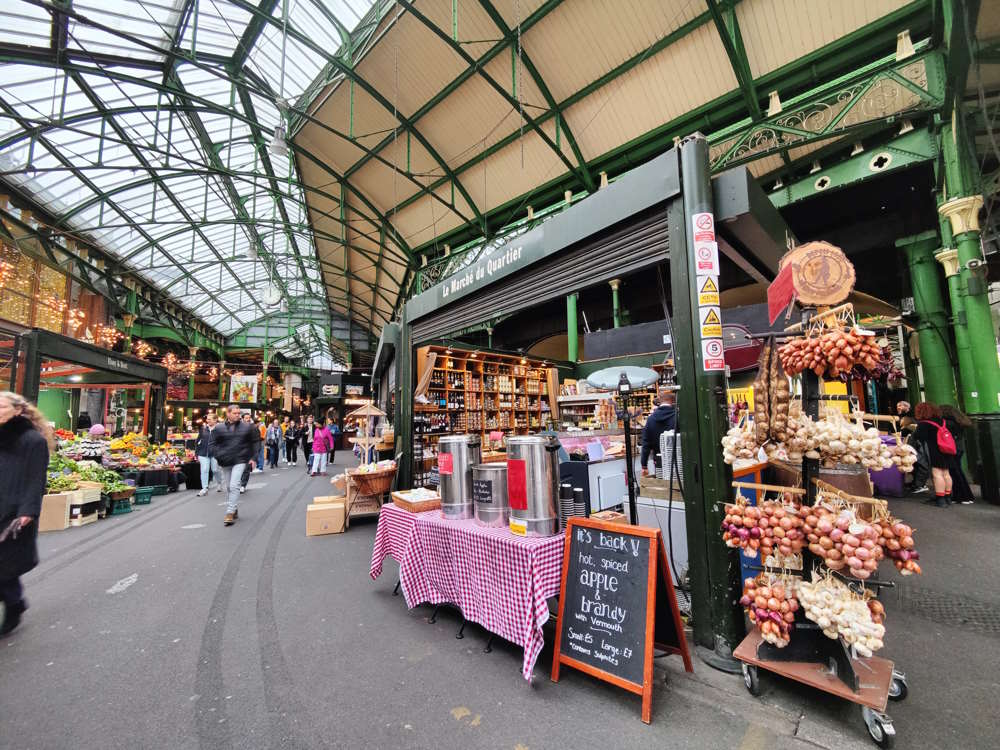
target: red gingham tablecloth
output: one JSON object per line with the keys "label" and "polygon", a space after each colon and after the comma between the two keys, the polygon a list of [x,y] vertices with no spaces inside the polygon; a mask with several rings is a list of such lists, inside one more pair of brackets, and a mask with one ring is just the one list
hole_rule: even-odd
{"label": "red gingham tablecloth", "polygon": [[546,599],[558,595],[564,545],[563,535],[544,538],[523,538],[515,536],[507,529],[483,528],[470,521],[445,520],[438,509],[415,515],[386,504],[380,516],[370,574],[375,578],[387,553],[400,562],[400,577],[407,606],[412,608],[422,603],[457,605],[465,619],[475,622],[496,635],[523,647],[522,675],[529,680],[544,642],[542,628],[549,617]]}
{"label": "red gingham tablecloth", "polygon": [[[418,515],[400,508],[391,502],[381,507],[374,544],[370,568],[370,575],[373,580],[381,574],[383,562],[386,556],[390,556],[398,563],[402,564],[407,549],[416,524],[416,519]],[[427,511],[428,514],[436,511]]]}

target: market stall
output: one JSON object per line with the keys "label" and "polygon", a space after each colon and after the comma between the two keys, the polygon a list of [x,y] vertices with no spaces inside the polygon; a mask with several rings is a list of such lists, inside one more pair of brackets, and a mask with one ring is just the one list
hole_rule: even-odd
{"label": "market stall", "polygon": [[56,427],[72,430],[85,429],[94,424],[101,424],[109,434],[124,434],[134,432],[162,439],[164,434],[164,402],[167,377],[167,369],[129,355],[116,352],[52,332],[36,329],[19,337],[17,344],[20,353],[24,354],[22,391],[26,398],[37,403],[40,409]]}

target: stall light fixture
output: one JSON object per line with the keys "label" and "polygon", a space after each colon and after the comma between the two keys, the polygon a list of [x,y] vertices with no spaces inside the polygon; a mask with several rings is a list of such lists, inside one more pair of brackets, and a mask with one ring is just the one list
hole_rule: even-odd
{"label": "stall light fixture", "polygon": [[526,359],[522,357],[520,360],[520,364],[524,365],[527,362]]}
{"label": "stall light fixture", "polygon": [[83,378],[82,375],[71,375],[70,377],[69,375],[69,380],[73,382],[81,382]]}
{"label": "stall light fixture", "polygon": [[279,123],[276,127],[268,148],[273,155],[281,157],[287,157],[288,153],[288,145],[285,136],[285,127],[283,123]]}

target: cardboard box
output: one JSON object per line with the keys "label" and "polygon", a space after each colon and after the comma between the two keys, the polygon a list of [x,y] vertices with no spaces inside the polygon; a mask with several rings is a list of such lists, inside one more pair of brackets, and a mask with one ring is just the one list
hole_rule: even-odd
{"label": "cardboard box", "polygon": [[70,506],[78,503],[78,492],[68,492],[44,495],[42,499],[42,506],[38,521],[38,528],[40,532],[63,530],[70,526]]}
{"label": "cardboard box", "polygon": [[344,503],[345,499],[344,495],[333,495],[329,496],[321,496],[313,498],[312,504],[316,505],[334,503],[339,502]]}
{"label": "cardboard box", "polygon": [[311,536],[342,533],[345,529],[345,506],[343,502],[329,502],[331,503],[311,504],[307,507],[306,528],[306,535]]}

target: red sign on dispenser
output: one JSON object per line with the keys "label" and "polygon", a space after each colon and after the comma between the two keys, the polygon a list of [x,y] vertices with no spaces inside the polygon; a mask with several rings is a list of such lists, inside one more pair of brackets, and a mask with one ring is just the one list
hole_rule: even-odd
{"label": "red sign on dispenser", "polygon": [[453,475],[453,455],[449,453],[440,453],[437,460],[439,475]]}
{"label": "red sign on dispenser", "polygon": [[522,459],[508,459],[507,464],[507,478],[508,500],[510,508],[516,510],[527,510],[526,473],[526,461]]}

